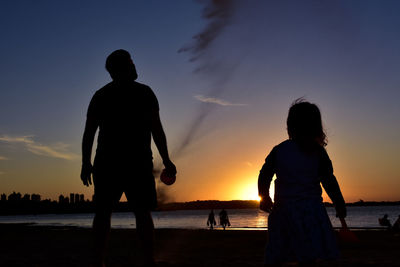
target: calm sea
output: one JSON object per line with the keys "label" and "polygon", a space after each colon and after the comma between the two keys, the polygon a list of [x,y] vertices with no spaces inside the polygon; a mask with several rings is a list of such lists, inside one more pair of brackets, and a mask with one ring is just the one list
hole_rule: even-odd
{"label": "calm sea", "polygon": [[[206,223],[208,216],[209,210],[181,210],[177,211],[169,211],[153,212],[153,217],[156,228],[204,229],[207,227]],[[59,214],[35,215],[0,216],[0,223],[34,223],[38,225],[65,226],[91,227],[93,216],[92,212],[87,214]],[[378,206],[376,207],[348,207],[348,213],[347,222],[350,227],[372,228],[379,227],[378,218],[387,213],[392,223],[397,219],[400,214],[400,206]],[[231,229],[265,229],[268,221],[268,214],[256,209],[229,209],[227,210],[231,224]],[[133,214],[129,213],[114,213],[112,219],[112,228],[135,228],[135,220]],[[328,206],[327,210],[334,227],[340,227],[340,222],[335,216],[334,208]],[[215,210],[216,216],[220,210]]]}

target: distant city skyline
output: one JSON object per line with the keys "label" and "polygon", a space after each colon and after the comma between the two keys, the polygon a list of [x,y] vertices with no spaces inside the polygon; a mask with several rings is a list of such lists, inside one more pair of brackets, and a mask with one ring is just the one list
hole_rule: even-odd
{"label": "distant city skyline", "polygon": [[38,202],[44,200],[56,201],[58,200],[58,203],[75,203],[89,201],[93,201],[93,197],[92,195],[91,200],[87,199],[85,201],[85,196],[84,194],[74,193],[70,193],[68,198],[68,195],[64,196],[63,194],[60,194],[57,199],[45,198],[47,199],[42,199],[40,194],[34,194],[36,193],[30,194],[26,193],[20,194],[22,193],[13,191],[12,193],[7,196],[7,194],[3,193],[0,194],[0,201],[29,201]]}

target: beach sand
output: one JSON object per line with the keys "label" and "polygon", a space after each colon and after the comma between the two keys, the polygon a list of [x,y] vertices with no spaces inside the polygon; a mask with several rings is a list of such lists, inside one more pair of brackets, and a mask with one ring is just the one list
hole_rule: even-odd
{"label": "beach sand", "polygon": [[[188,267],[205,266],[209,267],[218,266],[237,267],[242,266],[262,266],[264,249],[267,237],[267,230],[229,230],[225,231],[165,229],[157,229],[155,233],[155,251],[159,266]],[[0,224],[0,266],[89,266],[91,257],[92,239],[92,233],[90,229],[70,227],[55,227],[35,226],[23,224]],[[339,242],[342,256],[337,262],[322,262],[317,266],[400,266],[400,235],[395,235],[387,231],[357,231],[360,242],[351,244]],[[138,266],[140,255],[140,249],[137,243],[135,230],[113,229],[111,233],[109,253],[107,266]]]}

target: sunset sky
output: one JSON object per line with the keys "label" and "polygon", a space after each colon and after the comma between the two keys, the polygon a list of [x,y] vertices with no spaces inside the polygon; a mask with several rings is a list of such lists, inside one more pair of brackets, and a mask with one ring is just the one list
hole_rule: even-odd
{"label": "sunset sky", "polygon": [[[80,147],[87,108],[93,93],[111,80],[104,67],[105,59],[112,51],[122,48],[131,52],[139,74],[138,81],[149,85],[158,97],[162,120],[172,157],[178,168],[177,183],[167,189],[171,201],[253,199],[257,198],[257,176],[266,156],[273,147],[286,139],[286,116],[292,102],[300,96],[320,106],[329,141],[327,148],[346,201],[371,200],[400,201],[400,167],[398,154],[400,150],[400,1],[348,0],[336,1],[231,1],[220,20],[204,19],[201,12],[209,1],[170,0],[116,1],[21,1],[0,2],[0,193],[39,193],[44,198],[57,199],[59,194],[84,193],[90,199],[94,187],[85,188],[79,178],[81,162]],[[198,127],[191,142],[178,154],[174,154],[195,121],[202,113],[207,115]],[[215,36],[198,51],[193,37],[207,29],[214,29]],[[153,149],[156,167],[160,161],[157,149]],[[215,27],[206,28],[213,21]]]}

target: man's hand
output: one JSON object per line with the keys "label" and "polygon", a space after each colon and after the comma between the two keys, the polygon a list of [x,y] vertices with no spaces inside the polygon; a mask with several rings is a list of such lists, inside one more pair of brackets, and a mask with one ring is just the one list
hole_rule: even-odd
{"label": "man's hand", "polygon": [[260,209],[266,212],[270,213],[272,211],[273,203],[270,197],[268,196],[266,197],[262,197],[262,199],[260,201]]}
{"label": "man's hand", "polygon": [[177,173],[176,167],[172,162],[171,160],[167,160],[163,162],[163,163],[165,167],[165,174],[170,177],[175,177]]}
{"label": "man's hand", "polygon": [[82,163],[81,175],[81,179],[84,185],[87,186],[91,185],[92,183],[91,175],[92,173],[92,167],[91,163],[84,163],[83,165]]}

